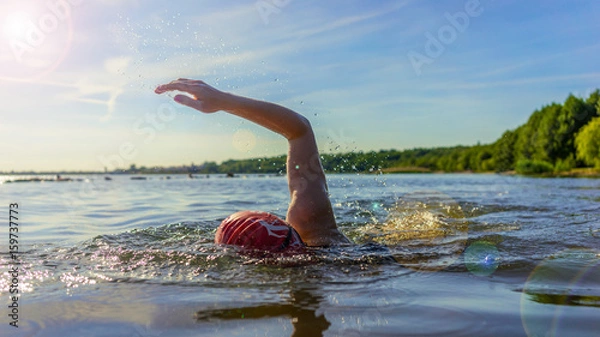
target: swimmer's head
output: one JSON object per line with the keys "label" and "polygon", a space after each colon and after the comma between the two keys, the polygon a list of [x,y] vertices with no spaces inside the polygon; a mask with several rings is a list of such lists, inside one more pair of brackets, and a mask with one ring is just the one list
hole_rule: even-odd
{"label": "swimmer's head", "polygon": [[261,250],[275,253],[280,252],[289,252],[302,250],[305,246],[297,232],[283,220],[276,216],[265,212],[251,211],[241,211],[231,215],[222,222],[218,228],[215,237],[215,243],[220,244],[236,245],[251,250]]}

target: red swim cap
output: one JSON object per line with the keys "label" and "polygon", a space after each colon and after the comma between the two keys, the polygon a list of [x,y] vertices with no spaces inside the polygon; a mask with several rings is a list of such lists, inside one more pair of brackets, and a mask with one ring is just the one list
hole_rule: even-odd
{"label": "red swim cap", "polygon": [[248,249],[261,250],[272,252],[280,252],[303,249],[304,245],[298,233],[284,221],[276,216],[265,212],[251,211],[241,211],[231,215],[222,222],[217,230],[215,238],[215,243],[220,244],[237,245]]}

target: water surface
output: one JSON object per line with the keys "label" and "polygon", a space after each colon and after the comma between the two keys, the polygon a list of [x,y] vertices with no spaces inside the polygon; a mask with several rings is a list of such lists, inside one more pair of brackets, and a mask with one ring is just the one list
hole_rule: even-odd
{"label": "water surface", "polygon": [[0,284],[3,300],[0,336],[322,336],[596,336],[600,326],[600,179],[542,179],[488,175],[442,175],[330,175],[328,179],[332,201],[340,229],[357,243],[353,247],[311,249],[307,254],[291,257],[241,255],[232,247],[215,246],[212,242],[217,225],[228,215],[242,209],[264,210],[285,217],[289,198],[285,177],[249,175],[231,179],[214,176],[188,180],[187,176],[146,176],[146,180],[132,180],[126,175],[113,176],[110,181],[101,176],[76,176],[81,181],[55,182],[5,183],[14,177],[1,177],[0,194],[6,216],[10,202],[19,204],[20,289],[18,330],[9,325],[10,284],[7,223],[0,244],[2,271]]}

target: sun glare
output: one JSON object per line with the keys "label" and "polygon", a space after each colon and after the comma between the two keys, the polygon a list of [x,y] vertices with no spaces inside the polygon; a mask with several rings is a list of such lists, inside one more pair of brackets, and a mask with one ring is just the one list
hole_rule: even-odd
{"label": "sun glare", "polygon": [[21,80],[26,79],[37,79],[55,70],[62,62],[69,52],[72,43],[73,29],[71,17],[72,7],[71,1],[31,1],[12,0],[1,3],[0,9],[0,54],[4,62],[0,66],[0,75]]}
{"label": "sun glare", "polygon": [[19,40],[24,38],[26,33],[27,26],[31,21],[28,14],[24,12],[13,12],[5,17],[3,29],[4,37],[9,40]]}

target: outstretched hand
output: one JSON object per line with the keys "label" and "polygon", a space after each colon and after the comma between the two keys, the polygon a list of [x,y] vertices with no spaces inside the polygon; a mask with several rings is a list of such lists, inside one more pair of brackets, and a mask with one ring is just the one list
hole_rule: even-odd
{"label": "outstretched hand", "polygon": [[213,113],[217,111],[226,109],[227,98],[227,94],[211,86],[200,80],[193,80],[181,78],[166,84],[160,85],[155,89],[155,93],[160,94],[170,91],[180,91],[190,94],[191,96],[179,94],[174,97],[174,100],[179,103],[205,113]]}

